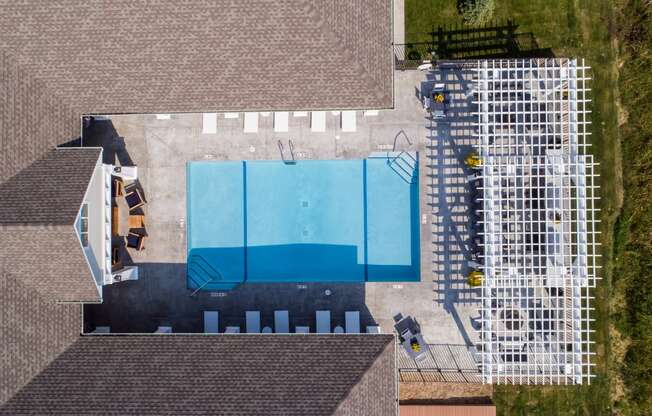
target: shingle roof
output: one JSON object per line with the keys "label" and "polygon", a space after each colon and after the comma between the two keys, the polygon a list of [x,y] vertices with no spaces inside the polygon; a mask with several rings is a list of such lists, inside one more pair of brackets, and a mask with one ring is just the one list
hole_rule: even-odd
{"label": "shingle roof", "polygon": [[394,367],[394,337],[389,335],[226,335],[208,336],[197,335],[142,336],[86,336],[80,338],[0,409],[0,414],[19,415],[23,414],[182,415],[216,414],[225,415],[379,415],[396,415],[396,375]]}
{"label": "shingle roof", "polygon": [[81,331],[81,306],[56,304],[24,284],[23,280],[0,269],[0,404],[7,400],[78,338]]}
{"label": "shingle roof", "polygon": [[[51,1],[27,0],[0,0],[0,191],[0,290],[3,358],[0,403],[4,401],[79,335],[70,311],[77,308],[54,305],[51,301],[95,301],[99,298],[71,221],[80,205],[87,184],[92,152],[74,153],[52,148],[80,137],[80,115],[96,113],[136,113],[303,109],[387,108],[393,105],[393,62],[391,52],[391,0],[313,0],[195,0],[161,1],[101,0],[90,3],[84,0]],[[362,382],[354,391],[364,391]]]}
{"label": "shingle roof", "polygon": [[343,2],[338,0],[251,0],[245,1],[213,0],[157,1],[106,0],[94,2],[71,0],[64,2],[21,1],[1,1],[3,12],[0,16],[0,46],[11,52],[22,67],[29,67],[33,76],[50,86],[70,106],[86,113],[128,113],[195,112],[214,110],[385,108],[393,106],[391,45],[392,39],[391,0],[359,0]]}
{"label": "shingle roof", "polygon": [[3,197],[0,201],[0,227],[11,225],[46,225],[50,226],[61,225],[72,225],[80,208],[94,170],[98,162],[101,152],[100,148],[61,148],[51,150],[42,157],[0,185],[0,193]]}
{"label": "shingle roof", "polygon": [[102,150],[95,148],[64,148],[52,150],[0,186],[0,236],[0,267],[14,272],[28,290],[36,290],[46,299],[58,301],[99,301],[100,297],[74,227],[75,220]]}

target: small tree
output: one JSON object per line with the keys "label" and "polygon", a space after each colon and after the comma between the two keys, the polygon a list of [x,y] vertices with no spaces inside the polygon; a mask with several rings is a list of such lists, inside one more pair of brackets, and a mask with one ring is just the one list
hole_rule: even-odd
{"label": "small tree", "polygon": [[495,7],[495,0],[466,0],[461,7],[463,17],[466,23],[476,26],[488,23],[491,19],[493,15]]}

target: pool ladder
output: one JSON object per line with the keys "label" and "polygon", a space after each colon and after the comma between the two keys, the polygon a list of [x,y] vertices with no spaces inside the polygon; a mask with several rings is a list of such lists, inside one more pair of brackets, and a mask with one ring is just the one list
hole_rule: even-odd
{"label": "pool ladder", "polygon": [[282,159],[285,164],[296,164],[296,161],[294,153],[294,147],[293,142],[290,138],[288,141],[288,146],[290,153],[291,159],[286,159],[285,157],[284,148],[283,144],[281,140],[278,140],[278,146],[280,153]]}

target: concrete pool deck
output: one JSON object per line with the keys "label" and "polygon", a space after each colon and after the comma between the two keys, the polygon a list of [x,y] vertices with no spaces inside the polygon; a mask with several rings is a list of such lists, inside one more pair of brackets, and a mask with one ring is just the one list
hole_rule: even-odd
{"label": "concrete pool deck", "polygon": [[[220,332],[227,326],[239,326],[244,330],[246,310],[261,310],[263,327],[273,324],[273,310],[289,310],[291,328],[308,324],[314,331],[316,310],[332,310],[332,326],[344,324],[345,311],[360,310],[362,329],[369,325],[381,325],[383,332],[393,332],[393,316],[398,313],[413,317],[419,322],[426,341],[438,344],[473,345],[479,340],[473,324],[478,315],[478,299],[465,282],[468,230],[468,202],[466,178],[460,155],[471,143],[469,134],[427,120],[417,95],[426,76],[423,72],[408,71],[395,73],[395,109],[383,111],[376,117],[357,116],[357,133],[342,133],[339,128],[339,117],[327,112],[325,133],[311,133],[308,117],[289,117],[289,133],[273,132],[273,115],[259,118],[259,133],[243,134],[243,118],[227,119],[218,115],[217,134],[202,134],[202,114],[173,114],[169,120],[159,120],[153,115],[119,115],[97,123],[84,134],[84,145],[102,145],[105,149],[105,162],[138,166],[140,183],[147,201],[146,211],[148,237],[143,252],[129,251],[130,261],[140,267],[140,280],[104,286],[104,304],[85,306],[86,330],[102,325],[110,325],[113,332],[154,332],[159,325],[172,326],[175,332],[198,332],[202,330],[202,311],[219,310]],[[281,160],[277,140],[288,141],[293,140],[297,159],[361,159],[378,150],[410,150],[420,152],[421,281],[413,283],[372,283],[246,284],[229,292],[199,293],[192,297],[186,287],[185,271],[186,251],[186,162],[190,160]],[[451,86],[455,83],[455,74],[450,74]]]}

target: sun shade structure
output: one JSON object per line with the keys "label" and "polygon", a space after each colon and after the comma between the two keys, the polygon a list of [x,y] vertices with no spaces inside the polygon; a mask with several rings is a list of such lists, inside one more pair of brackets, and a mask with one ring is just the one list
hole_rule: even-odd
{"label": "sun shade structure", "polygon": [[596,284],[596,189],[593,156],[587,153],[588,97],[588,69],[582,61],[571,59],[482,60],[475,64],[474,94],[477,100],[477,178],[473,181],[477,190],[476,199],[480,204],[478,232],[481,255],[477,267],[484,275],[481,282],[481,351],[483,380],[488,383],[541,384],[579,384],[590,381],[590,290]]}

